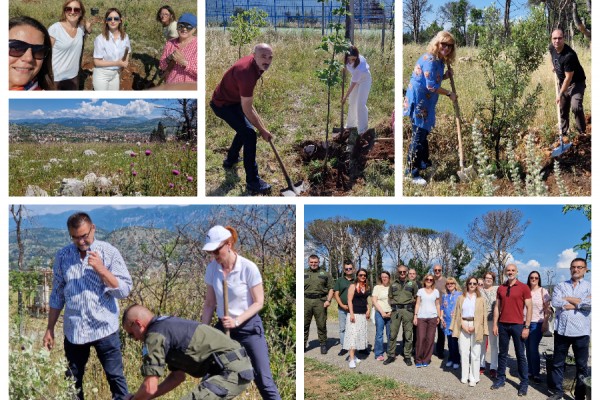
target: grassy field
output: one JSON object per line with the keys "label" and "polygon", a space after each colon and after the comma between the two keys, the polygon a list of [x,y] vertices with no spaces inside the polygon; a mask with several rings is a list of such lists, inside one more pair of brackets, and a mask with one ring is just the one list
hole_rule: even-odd
{"label": "grassy field", "polygon": [[[435,165],[435,169],[428,178],[429,184],[424,187],[417,187],[409,183],[404,185],[403,191],[405,195],[448,196],[478,196],[482,195],[481,182],[475,181],[460,184],[455,174],[458,169],[457,133],[454,121],[454,110],[451,101],[441,96],[436,109],[436,124],[429,136],[431,158]],[[543,63],[533,75],[528,90],[532,90],[538,83],[542,85],[543,91],[539,99],[539,108],[524,132],[517,132],[515,143],[516,160],[521,163],[525,158],[525,135],[533,132],[535,140],[535,155],[545,160],[557,137],[557,118],[555,101],[554,80],[549,58],[546,54]],[[456,89],[459,99],[460,110],[464,124],[462,130],[463,146],[465,157],[465,166],[474,164],[473,142],[471,136],[471,124],[478,117],[475,105],[478,100],[484,100],[489,93],[485,84],[482,69],[477,61],[478,49],[470,47],[458,48],[457,54],[458,58],[467,57],[466,61],[457,60],[454,68]],[[572,166],[563,176],[570,195],[590,195],[591,179],[586,171],[581,171]],[[416,61],[425,51],[425,47],[407,43],[403,48],[403,87],[407,86]],[[587,76],[587,88],[584,99],[584,108],[586,115],[591,115],[591,53],[589,48],[575,47]],[[411,135],[411,127],[408,118],[403,119],[403,148],[406,155]],[[500,180],[494,183],[498,187],[496,195],[512,195],[509,182]],[[550,195],[559,195],[553,181],[548,182]],[[450,90],[450,84],[447,80],[442,86]],[[455,176],[455,180],[450,180],[451,175]],[[573,116],[571,115],[571,124],[573,127]],[[403,169],[407,165],[403,159]],[[506,155],[501,155],[506,160]]]}
{"label": "grassy field", "polygon": [[[316,78],[315,70],[321,67],[326,53],[315,50],[320,41],[320,31],[277,30],[264,31],[254,42],[266,42],[272,45],[274,52],[274,59],[270,68],[256,86],[254,93],[254,106],[274,136],[274,143],[293,181],[307,180],[308,171],[300,163],[297,145],[307,140],[321,141],[325,139],[327,88]],[[224,73],[237,59],[237,49],[228,43],[229,34],[221,29],[206,29],[206,181],[207,195],[218,195],[235,196],[246,195],[243,167],[239,165],[234,173],[224,173],[222,162],[234,136],[233,130],[215,115],[209,107],[210,97]],[[394,107],[394,49],[386,45],[385,54],[380,53],[380,34],[356,31],[355,43],[370,65],[373,82],[368,102],[370,127],[376,127],[389,121]],[[257,152],[257,161],[261,177],[274,186],[272,195],[279,195],[279,189],[285,187],[285,181],[269,145],[259,137]],[[381,181],[373,179],[371,184],[368,179],[364,185],[356,185],[349,194],[365,196],[382,195]],[[338,85],[332,93],[331,126],[339,126],[341,89]],[[393,196],[393,171],[390,179],[388,171],[386,183],[392,185],[391,193]],[[250,54],[252,46],[246,45],[242,54]]]}
{"label": "grassy field", "polygon": [[[35,143],[10,143],[9,148],[9,196],[24,196],[28,185],[38,186],[52,196],[58,195],[62,180],[66,178],[75,178],[82,180],[90,173],[111,179],[111,186],[103,191],[92,184],[85,187],[84,195],[89,196],[115,195],[134,196],[197,196],[197,155],[196,148],[184,143],[171,142],[162,144],[154,143],[140,145],[124,143],[46,143],[42,145]],[[91,156],[83,155],[85,150],[93,150],[98,154]],[[129,151],[135,152],[135,157],[130,156]],[[146,155],[146,150],[150,150],[150,155]]]}

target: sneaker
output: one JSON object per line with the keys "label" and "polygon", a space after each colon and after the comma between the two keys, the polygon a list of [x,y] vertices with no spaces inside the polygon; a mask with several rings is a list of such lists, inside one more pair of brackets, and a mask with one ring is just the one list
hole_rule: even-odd
{"label": "sneaker", "polygon": [[349,351],[345,349],[341,349],[338,354],[338,356],[343,356],[347,354],[348,352]]}
{"label": "sneaker", "polygon": [[238,156],[237,160],[231,161],[226,158],[226,160],[225,158],[222,165],[224,169],[228,170],[233,168],[237,164],[243,161],[243,159],[242,158]]}
{"label": "sneaker", "polygon": [[412,179],[412,183],[416,185],[423,186],[427,184],[427,181],[423,178],[419,176]]}
{"label": "sneaker", "polygon": [[520,388],[518,391],[518,396],[521,397],[527,396],[527,389],[525,388]]}
{"label": "sneaker", "polygon": [[416,368],[421,368],[423,365],[424,364],[418,363],[415,364]]}
{"label": "sneaker", "polygon": [[428,367],[430,364],[431,363],[422,363],[422,367]]}
{"label": "sneaker", "polygon": [[563,398],[563,394],[561,393],[557,393],[549,397],[547,397],[547,400],[562,400]]}
{"label": "sneaker", "polygon": [[404,361],[407,366],[411,366],[413,365],[412,361],[409,357],[405,357],[404,360]]}
{"label": "sneaker", "polygon": [[461,380],[462,385],[463,384],[467,384],[467,380]]}
{"label": "sneaker", "polygon": [[356,364],[353,358],[352,360],[350,360],[349,364],[349,368],[352,369],[356,368]]}
{"label": "sneaker", "polygon": [[384,356],[382,355],[379,356],[375,359],[378,361],[382,361],[384,360]]}
{"label": "sneaker", "polygon": [[500,388],[505,386],[505,382],[495,382],[490,388],[491,390],[495,390],[500,389]]}
{"label": "sneaker", "polygon": [[455,369],[455,370],[459,368],[459,364],[458,363],[454,363],[453,365],[453,369]]}
{"label": "sneaker", "polygon": [[327,352],[328,350],[326,345],[321,345],[320,348],[321,354],[327,354]]}
{"label": "sneaker", "polygon": [[270,192],[271,190],[271,185],[259,178],[258,182],[247,183],[246,187],[248,192],[252,194],[266,194]]}
{"label": "sneaker", "polygon": [[391,357],[387,356],[389,357],[384,361],[383,360],[383,365],[387,365],[394,362],[395,361],[395,357]]}
{"label": "sneaker", "polygon": [[542,382],[542,381],[540,376],[535,376],[531,379],[534,383],[539,384]]}
{"label": "sneaker", "polygon": [[358,357],[354,357],[354,360],[357,365],[363,360],[356,358]]}
{"label": "sneaker", "polygon": [[444,365],[449,368],[453,366],[453,362],[451,361],[449,361]]}
{"label": "sneaker", "polygon": [[489,373],[490,378],[494,378],[493,379],[497,378],[497,371],[495,369],[491,369]]}
{"label": "sneaker", "polygon": [[476,386],[476,382],[470,381],[469,384],[470,387],[474,387]]}

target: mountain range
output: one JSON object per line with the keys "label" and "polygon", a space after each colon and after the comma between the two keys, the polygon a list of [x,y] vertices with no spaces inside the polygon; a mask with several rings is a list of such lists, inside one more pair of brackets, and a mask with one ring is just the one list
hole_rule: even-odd
{"label": "mountain range", "polygon": [[150,131],[156,127],[161,120],[165,126],[169,126],[167,122],[164,118],[155,118],[151,119],[136,117],[118,117],[120,118],[100,119],[61,118],[48,119],[32,118],[14,120],[10,120],[10,124],[26,127],[33,130],[37,130],[41,129],[46,130],[58,130],[61,128],[66,128],[78,130],[84,130],[92,128],[100,130],[110,130],[112,131],[125,129],[139,131],[146,130]]}

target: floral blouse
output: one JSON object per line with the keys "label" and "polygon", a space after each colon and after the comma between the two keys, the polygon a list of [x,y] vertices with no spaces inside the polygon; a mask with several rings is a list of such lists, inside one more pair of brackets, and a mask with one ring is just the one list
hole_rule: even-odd
{"label": "floral blouse", "polygon": [[440,308],[443,313],[443,319],[445,323],[444,334],[447,336],[452,334],[452,331],[450,330],[452,318],[452,314],[454,311],[458,297],[463,293],[460,291],[456,290],[451,293],[447,293],[442,295],[441,304]]}

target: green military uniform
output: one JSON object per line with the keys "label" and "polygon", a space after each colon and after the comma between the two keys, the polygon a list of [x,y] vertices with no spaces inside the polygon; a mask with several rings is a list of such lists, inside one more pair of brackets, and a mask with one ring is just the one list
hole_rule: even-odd
{"label": "green military uniform", "polygon": [[327,298],[329,292],[333,287],[333,279],[331,275],[320,269],[314,271],[309,268],[305,273],[304,278],[304,341],[305,345],[308,343],[309,329],[313,315],[314,315],[318,333],[318,338],[321,346],[325,345],[327,340],[327,331],[326,324],[327,310],[324,306],[324,303]]}
{"label": "green military uniform", "polygon": [[413,324],[415,299],[418,288],[416,283],[407,279],[403,282],[397,276],[390,286],[388,297],[389,303],[392,309],[391,318],[391,337],[388,346],[388,357],[395,357],[396,343],[401,323],[403,328],[404,340],[404,358],[410,358],[412,354],[413,340]]}
{"label": "green military uniform", "polygon": [[232,399],[242,393],[254,378],[252,365],[245,351],[240,344],[216,329],[200,323],[175,317],[154,317],[148,326],[143,348],[143,361],[141,372],[143,376],[164,376],[167,365],[171,371],[179,370],[197,378],[203,378],[198,387],[182,399],[188,400],[205,399]]}

